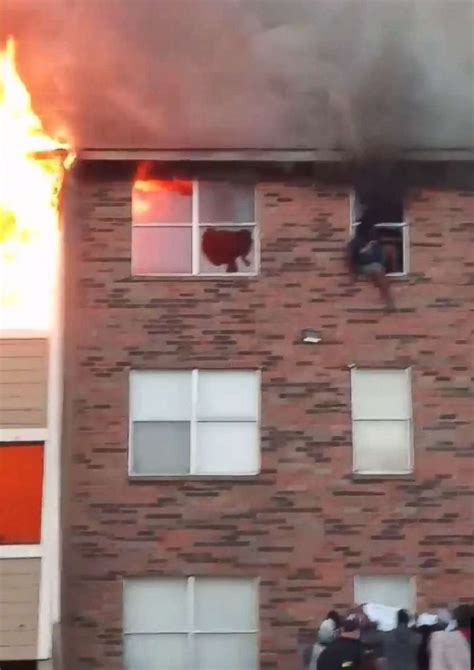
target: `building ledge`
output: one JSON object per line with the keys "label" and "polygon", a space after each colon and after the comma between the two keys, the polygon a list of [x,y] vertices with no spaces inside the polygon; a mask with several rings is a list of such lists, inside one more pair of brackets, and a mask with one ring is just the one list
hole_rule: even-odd
{"label": "building ledge", "polygon": [[[91,148],[78,149],[76,155],[79,160],[92,161],[128,161],[147,160],[172,162],[177,161],[247,162],[292,163],[340,163],[357,160],[355,156],[350,152],[340,149],[253,149],[247,148],[231,149],[164,149],[142,148]],[[397,160],[428,162],[474,161],[474,148],[455,149],[410,149],[402,150],[391,156]]]}

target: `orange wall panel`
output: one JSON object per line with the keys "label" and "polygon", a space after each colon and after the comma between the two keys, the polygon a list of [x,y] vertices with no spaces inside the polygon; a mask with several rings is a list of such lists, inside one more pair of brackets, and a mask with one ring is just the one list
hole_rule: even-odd
{"label": "orange wall panel", "polygon": [[40,542],[41,534],[41,516],[43,465],[43,444],[23,443],[21,444],[0,444],[0,544],[35,544]]}

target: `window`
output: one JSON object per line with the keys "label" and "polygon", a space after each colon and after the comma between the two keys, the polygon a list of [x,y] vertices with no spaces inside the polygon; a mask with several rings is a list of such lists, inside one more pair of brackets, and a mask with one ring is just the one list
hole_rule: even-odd
{"label": "window", "polygon": [[353,434],[353,450],[354,472],[362,474],[403,474],[412,471],[412,422],[410,370],[370,369],[353,369],[351,374]]}
{"label": "window", "polygon": [[247,275],[257,273],[257,229],[255,221],[255,190],[253,185],[214,181],[191,181],[167,179],[135,180],[132,196],[132,272],[136,275],[220,275],[229,273]]}
{"label": "window", "polygon": [[130,381],[130,474],[144,476],[189,475],[243,475],[256,474],[259,469],[259,442],[258,427],[259,405],[259,374],[255,371],[232,370],[228,371],[207,370],[203,371],[162,371],[132,371]]}
{"label": "window", "polygon": [[380,222],[376,226],[379,232],[379,238],[386,255],[389,275],[400,276],[408,273],[409,249],[408,226],[404,216],[402,196],[398,194],[382,192],[370,195],[355,193],[352,200],[351,223],[352,228],[358,225],[363,214],[369,210],[375,219]]}
{"label": "window", "polygon": [[406,609],[411,612],[415,611],[415,586],[413,578],[404,576],[356,576],[354,583],[354,598],[356,604],[373,603],[401,609]]}
{"label": "window", "polygon": [[41,512],[43,469],[43,445],[35,443],[0,443],[0,544],[39,544],[41,536]]}
{"label": "window", "polygon": [[258,594],[256,581],[251,579],[201,578],[190,577],[186,579],[156,579],[150,578],[126,580],[124,586],[124,657],[126,670],[223,670],[258,670]]}

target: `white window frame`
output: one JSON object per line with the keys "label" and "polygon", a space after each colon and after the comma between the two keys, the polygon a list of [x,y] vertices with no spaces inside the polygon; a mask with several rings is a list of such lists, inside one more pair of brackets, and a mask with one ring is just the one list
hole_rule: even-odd
{"label": "white window frame", "polygon": [[[353,366],[350,368],[351,378],[351,422],[352,466],[352,470],[355,475],[371,477],[379,477],[407,475],[412,474],[414,470],[414,440],[413,417],[412,384],[412,379],[411,368],[381,368],[359,367]],[[374,471],[375,470],[365,471],[357,468],[356,448],[354,448],[353,433],[353,425],[359,421],[390,421],[408,423],[409,435],[409,441],[408,468],[404,470],[390,471],[386,470]],[[358,371],[387,372],[394,370],[401,372],[405,372],[408,392],[408,403],[410,410],[410,416],[404,419],[375,419],[371,417],[362,416],[354,418],[354,376]]]}
{"label": "white window frame", "polygon": [[[181,580],[186,582],[186,604],[187,610],[186,614],[187,626],[187,630],[166,630],[151,633],[145,632],[139,633],[135,632],[129,634],[124,628],[123,633],[123,637],[138,635],[150,635],[157,636],[169,634],[176,634],[187,635],[188,663],[188,670],[194,670],[195,646],[194,642],[196,636],[201,634],[212,635],[243,635],[241,634],[254,635],[257,637],[257,660],[259,655],[259,626],[255,629],[241,630],[232,630],[228,629],[215,631],[206,630],[204,631],[196,629],[195,624],[195,587],[196,579],[219,579],[223,580],[244,579],[253,583],[256,593],[256,605],[255,620],[259,625],[259,594],[260,580],[257,578],[252,578],[229,576],[212,576],[202,575],[198,577],[192,576],[185,577],[177,576],[158,576],[155,580]],[[125,603],[125,591],[127,578],[123,582],[122,602]],[[127,581],[137,581],[141,578],[132,578]],[[152,576],[145,579],[153,579]]]}
{"label": "white window frame", "polygon": [[[166,277],[177,278],[184,277],[203,278],[232,279],[236,277],[256,277],[260,271],[260,228],[258,224],[257,207],[257,186],[254,187],[254,222],[229,222],[203,223],[199,222],[199,182],[209,180],[201,179],[192,179],[192,185],[192,211],[191,222],[179,224],[148,223],[144,224],[134,223],[132,214],[132,228],[155,228],[165,225],[171,228],[191,228],[192,242],[192,264],[191,271],[183,273],[153,272],[143,274],[133,273],[133,277]],[[232,228],[245,229],[252,228],[253,234],[252,238],[253,242],[254,263],[255,269],[251,272],[236,272],[228,273],[222,270],[214,272],[199,272],[201,250],[200,237],[201,230],[208,228]],[[221,180],[231,184],[231,180]],[[132,199],[133,197],[133,185],[132,187]]]}
{"label": "white window frame", "polygon": [[[231,369],[227,371],[250,372],[256,376],[258,388],[258,394],[256,412],[256,420],[252,421],[232,418],[219,419],[219,422],[246,423],[255,423],[257,431],[257,465],[255,471],[224,473],[216,473],[208,472],[204,473],[196,472],[197,456],[197,427],[199,422],[197,413],[198,399],[198,378],[199,372],[226,372],[226,370],[218,369],[192,368],[194,369],[180,369],[166,370],[170,372],[186,372],[191,374],[191,408],[190,431],[190,472],[185,474],[170,473],[142,474],[133,472],[133,426],[134,420],[132,415],[130,399],[129,397],[129,429],[128,452],[128,474],[131,479],[182,479],[197,478],[201,479],[212,478],[226,479],[237,477],[251,477],[259,475],[261,468],[261,371],[257,369]],[[131,370],[129,377],[129,389],[133,372],[159,372],[160,368],[150,370]]]}
{"label": "white window frame", "polygon": [[[406,277],[410,272],[410,245],[409,232],[410,228],[408,219],[406,215],[405,208],[403,208],[403,221],[399,222],[380,222],[374,226],[380,228],[402,229],[403,267],[403,271],[401,272],[388,273],[387,276],[395,278]],[[349,229],[350,237],[352,238],[355,229],[359,224],[359,222],[355,221],[355,211],[356,195],[355,190],[352,190],[350,194],[350,210]]]}
{"label": "white window frame", "polygon": [[[416,612],[416,602],[417,598],[416,585],[416,579],[414,576],[399,574],[365,574],[354,576],[353,582],[354,604],[364,604],[358,594],[360,592],[361,586],[357,580],[374,578],[375,579],[404,579],[408,581],[410,593],[410,603],[408,607],[409,612],[414,613]],[[405,609],[405,606],[400,608]]]}

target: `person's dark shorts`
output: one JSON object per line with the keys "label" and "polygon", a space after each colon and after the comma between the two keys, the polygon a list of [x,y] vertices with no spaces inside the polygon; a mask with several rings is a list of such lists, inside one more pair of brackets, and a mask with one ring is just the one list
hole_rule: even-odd
{"label": "person's dark shorts", "polygon": [[368,252],[361,253],[359,257],[358,270],[361,274],[366,275],[378,274],[386,271],[386,259],[384,249],[380,243],[375,243]]}
{"label": "person's dark shorts", "polygon": [[369,276],[373,274],[378,274],[383,273],[385,269],[383,263],[374,262],[366,265],[359,266],[359,270],[361,274]]}

